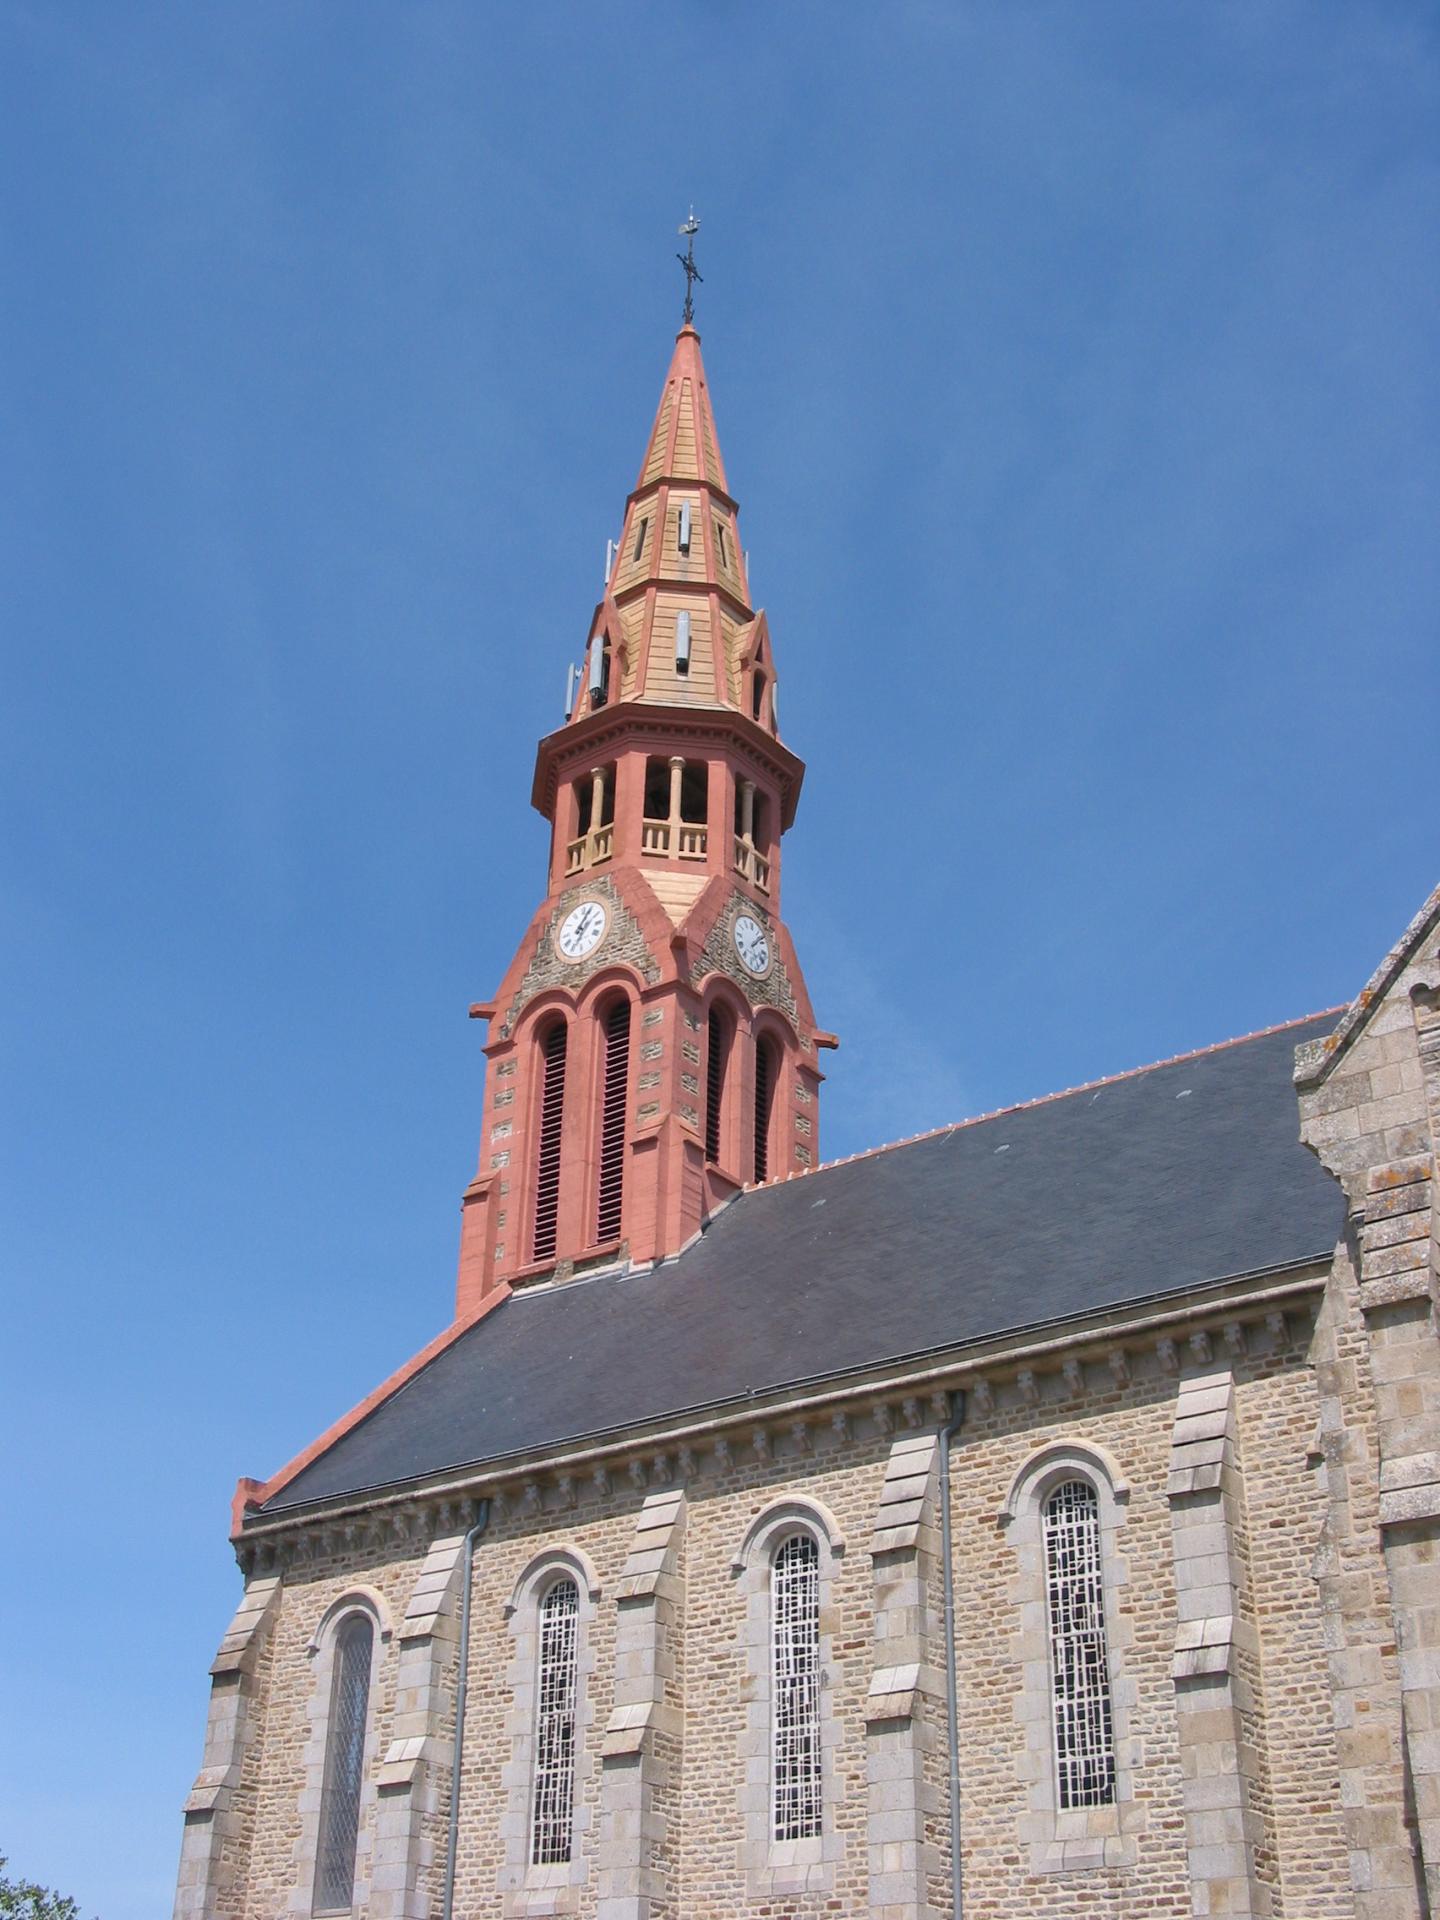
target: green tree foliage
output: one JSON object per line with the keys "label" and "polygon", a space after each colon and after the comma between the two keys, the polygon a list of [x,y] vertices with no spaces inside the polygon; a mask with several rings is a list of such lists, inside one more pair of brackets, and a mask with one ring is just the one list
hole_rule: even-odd
{"label": "green tree foliage", "polygon": [[79,1920],[79,1908],[75,1900],[33,1883],[13,1880],[5,1873],[6,1857],[0,1854],[0,1915],[5,1920]]}

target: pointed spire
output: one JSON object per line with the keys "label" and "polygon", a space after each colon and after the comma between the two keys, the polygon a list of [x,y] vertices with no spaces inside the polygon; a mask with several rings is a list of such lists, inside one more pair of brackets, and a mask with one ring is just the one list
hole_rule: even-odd
{"label": "pointed spire", "polygon": [[700,345],[700,335],[689,322],[679,332],[636,487],[637,492],[664,479],[700,480],[728,494]]}
{"label": "pointed spire", "polygon": [[[602,692],[582,694],[573,711],[577,722],[598,705],[633,700],[756,713],[753,684],[757,650],[767,655],[760,670],[766,683],[774,685],[760,617],[751,605],[736,502],[729,493],[698,331],[687,322],[678,333],[635,488],[629,498],[605,594],[592,625],[582,686]],[[770,708],[762,698],[760,708],[771,731]]]}

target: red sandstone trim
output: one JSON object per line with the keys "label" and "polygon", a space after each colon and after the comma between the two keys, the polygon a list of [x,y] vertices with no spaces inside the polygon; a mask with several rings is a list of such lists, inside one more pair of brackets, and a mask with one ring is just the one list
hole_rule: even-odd
{"label": "red sandstone trim", "polygon": [[[901,1148],[1106,1087],[1157,1070],[1195,1060],[1321,1019],[1347,1012],[1346,1004],[1324,1009],[1242,1035],[1038,1097],[930,1129],[803,1170],[782,1175],[762,1184],[772,1187]],[[757,1191],[761,1188],[751,1187],[746,1191]]]}
{"label": "red sandstone trim", "polygon": [[238,1479],[231,1510],[231,1539],[239,1539],[246,1512],[263,1506],[293,1480],[304,1468],[336,1443],[474,1325],[510,1296],[511,1287],[503,1282],[466,1316],[455,1320],[265,1482],[242,1476]]}

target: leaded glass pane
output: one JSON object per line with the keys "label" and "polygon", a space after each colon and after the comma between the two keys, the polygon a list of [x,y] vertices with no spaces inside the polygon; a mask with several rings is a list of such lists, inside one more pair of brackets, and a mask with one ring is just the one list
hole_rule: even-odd
{"label": "leaded glass pane", "polygon": [[1059,1485],[1044,1504],[1044,1525],[1055,1741],[1060,1809],[1077,1809],[1112,1804],[1117,1790],[1105,1626],[1099,1512],[1096,1491],[1087,1482],[1075,1480]]}
{"label": "leaded glass pane", "polygon": [[809,1534],[796,1534],[783,1544],[774,1558],[771,1583],[772,1623],[772,1723],[773,1835],[777,1841],[817,1837],[821,1831],[821,1765],[819,1695],[819,1560],[816,1542]]}
{"label": "leaded glass pane", "polygon": [[364,1615],[352,1615],[342,1624],[336,1640],[320,1823],[319,1852],[314,1909],[317,1913],[349,1912],[353,1899],[373,1636],[372,1624]]}
{"label": "leaded glass pane", "polygon": [[531,1861],[533,1865],[562,1864],[571,1859],[574,1798],[577,1660],[578,1590],[574,1581],[565,1578],[549,1589],[539,1608],[539,1655],[531,1843]]}

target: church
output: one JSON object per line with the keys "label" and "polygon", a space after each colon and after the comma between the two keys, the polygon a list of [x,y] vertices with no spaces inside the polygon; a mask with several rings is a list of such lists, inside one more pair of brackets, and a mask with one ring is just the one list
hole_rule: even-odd
{"label": "church", "polygon": [[488,1003],[479,1165],[462,1197],[454,1320],[283,1469],[237,1486],[230,1527],[244,1589],[213,1663],[203,1760],[185,1805],[175,1920],[812,1917],[911,1920],[1154,1915],[1419,1920],[1440,1912],[1440,1367],[1434,1167],[1440,1116],[1440,889],[1348,1005],[826,1165],[820,1119],[827,1048],[781,902],[785,848],[805,773],[780,724],[783,642],[756,608],[698,336],[687,308],[561,726],[539,743],[531,801],[551,825],[539,906]]}

